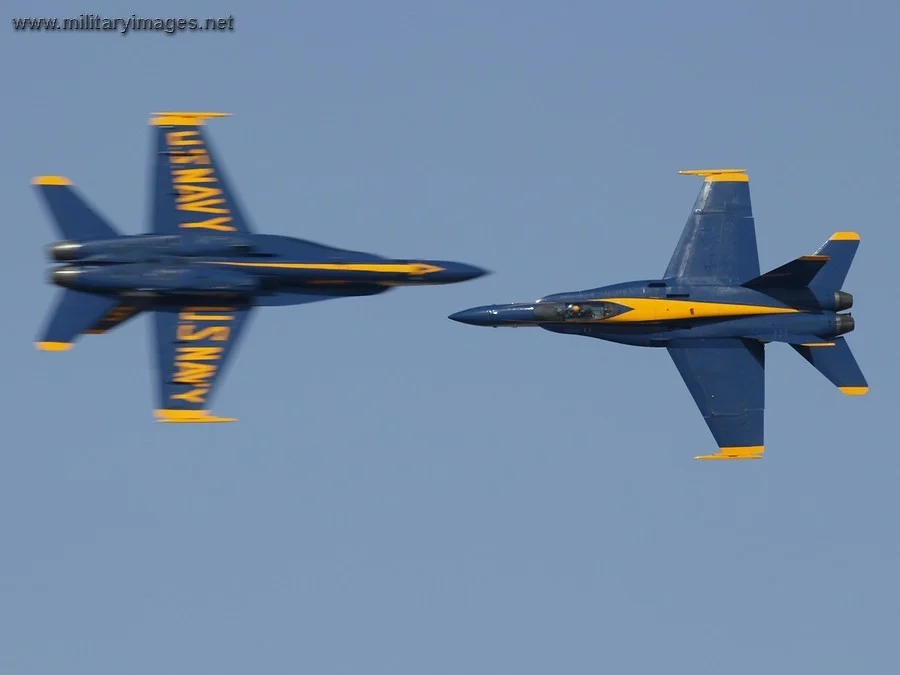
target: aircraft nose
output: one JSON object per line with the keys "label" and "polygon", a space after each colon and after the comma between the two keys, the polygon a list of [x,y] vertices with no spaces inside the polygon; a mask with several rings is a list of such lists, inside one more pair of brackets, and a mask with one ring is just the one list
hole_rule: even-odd
{"label": "aircraft nose", "polygon": [[460,311],[453,314],[449,315],[449,319],[465,324],[479,326],[485,326],[489,325],[496,320],[496,314],[491,312],[490,307],[477,307]]}
{"label": "aircraft nose", "polygon": [[476,279],[489,274],[489,271],[475,266],[461,263],[456,263],[448,267],[447,272],[447,278],[455,282],[462,282]]}
{"label": "aircraft nose", "polygon": [[498,327],[505,326],[511,327],[532,325],[536,324],[533,303],[513,303],[511,304],[490,305],[471,308],[452,314],[448,318],[452,320],[470,325]]}
{"label": "aircraft nose", "polygon": [[471,265],[462,263],[447,261],[429,261],[426,264],[435,268],[438,273],[430,277],[431,282],[442,284],[457,283],[472,280],[491,273],[487,270]]}

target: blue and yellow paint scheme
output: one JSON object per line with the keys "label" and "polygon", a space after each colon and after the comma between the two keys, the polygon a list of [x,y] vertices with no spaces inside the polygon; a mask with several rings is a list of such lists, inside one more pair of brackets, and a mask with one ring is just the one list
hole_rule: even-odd
{"label": "blue and yellow paint scheme", "polygon": [[154,316],[158,375],[157,418],[167,422],[225,422],[233,419],[213,415],[209,408],[217,379],[230,359],[254,307],[303,304],[346,297],[376,295],[397,287],[456,283],[480,277],[488,272],[472,265],[442,260],[392,259],[369,253],[346,250],[292,237],[254,232],[203,129],[206,120],[227,114],[198,112],[155,112],[150,120],[154,141],[149,232],[138,235],[121,235],[77,193],[68,177],[43,175],[32,180],[63,239],[50,246],[48,255],[55,264],[49,279],[63,289],[36,346],[45,351],[69,350],[81,334],[104,334],[134,317],[150,311]]}
{"label": "blue and yellow paint scheme", "polygon": [[813,254],[800,257],[765,274],[760,274],[748,174],[743,168],[679,172],[705,178],[667,269],[661,278],[624,283],[580,291],[552,294],[533,302],[481,306],[458,312],[448,318],[465,324],[496,327],[536,326],[557,333],[585,336],[635,346],[666,348],[719,446],[719,453],[700,455],[697,459],[759,459],[764,454],[765,344],[779,341],[790,345],[846,395],[863,395],[869,387],[844,337],[856,327],[850,312],[854,297],[841,290],[861,239],[856,232],[836,232]]}

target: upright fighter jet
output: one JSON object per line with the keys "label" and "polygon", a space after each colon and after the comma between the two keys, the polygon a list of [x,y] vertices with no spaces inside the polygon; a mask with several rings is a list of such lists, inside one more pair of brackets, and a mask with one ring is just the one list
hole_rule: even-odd
{"label": "upright fighter jet", "polygon": [[630,345],[666,348],[693,397],[719,447],[718,453],[699,456],[695,459],[759,459],[764,453],[765,344],[772,342],[786,342],[846,395],[863,395],[869,388],[843,335],[855,329],[854,318],[843,311],[852,308],[853,297],[841,289],[861,239],[856,232],[836,232],[815,254],[805,255],[760,276],[755,229],[747,172],[741,169],[680,171],[706,178],[662,279],[622,283],[588,290],[550,295],[530,303],[490,305],[464,310],[448,317],[459,322],[480,326],[538,326],[552,332],[586,336]]}
{"label": "upright fighter jet", "polygon": [[226,422],[234,419],[212,415],[208,408],[217,381],[254,307],[303,304],[345,297],[375,295],[397,286],[457,283],[483,276],[487,271],[457,262],[384,258],[374,254],[340,249],[281,235],[254,233],[203,130],[205,119],[228,116],[223,113],[167,112],[154,114],[150,120],[154,137],[152,204],[147,234],[122,235],[78,195],[69,179],[59,176],[43,176],[32,179],[64,240],[49,246],[49,257],[59,265],[49,273],[52,282],[63,289],[36,346],[44,351],[69,350],[81,334],[105,333],[143,312],[153,312],[158,372],[158,419],[168,422]]}

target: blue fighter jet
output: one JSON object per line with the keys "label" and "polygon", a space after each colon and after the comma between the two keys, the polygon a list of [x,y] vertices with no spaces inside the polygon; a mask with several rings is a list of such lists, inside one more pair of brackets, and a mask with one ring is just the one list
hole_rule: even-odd
{"label": "blue fighter jet", "polygon": [[49,246],[49,257],[59,265],[50,272],[50,280],[63,290],[36,347],[50,351],[67,351],[81,334],[106,333],[143,312],[153,312],[158,372],[158,419],[168,422],[226,422],[234,419],[212,415],[208,408],[216,383],[239,338],[254,307],[303,304],[345,297],[377,295],[397,286],[457,283],[483,276],[487,271],[466,264],[436,260],[391,259],[368,253],[344,250],[285,236],[254,233],[203,130],[204,119],[228,116],[223,113],[169,112],[155,114],[149,119],[155,139],[152,161],[153,183],[148,234],[122,235],[79,196],[65,176],[43,176],[32,179],[64,240]]}
{"label": "blue fighter jet", "polygon": [[861,240],[856,232],[837,232],[814,254],[800,257],[760,276],[754,219],[752,213],[748,174],[742,169],[680,171],[706,178],[662,279],[629,282],[587,290],[550,295],[530,303],[481,306],[452,314],[449,319],[477,326],[537,326],[556,333],[579,335],[631,345],[667,349],[719,446],[719,452],[695,457],[699,459],[759,459],[764,451],[765,345],[771,342],[786,342],[846,395],[864,395],[869,387],[844,337],[856,326],[850,313],[841,313],[853,306],[853,297],[841,289]]}

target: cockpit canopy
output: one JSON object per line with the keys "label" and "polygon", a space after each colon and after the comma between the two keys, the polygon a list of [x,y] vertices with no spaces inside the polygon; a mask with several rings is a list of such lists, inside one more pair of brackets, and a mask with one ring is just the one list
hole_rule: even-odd
{"label": "cockpit canopy", "polygon": [[603,301],[592,301],[590,302],[567,303],[559,302],[540,302],[536,303],[533,310],[536,318],[545,321],[557,321],[564,322],[575,321],[579,322],[588,321],[597,321],[607,319],[623,312],[626,308],[615,303]]}

